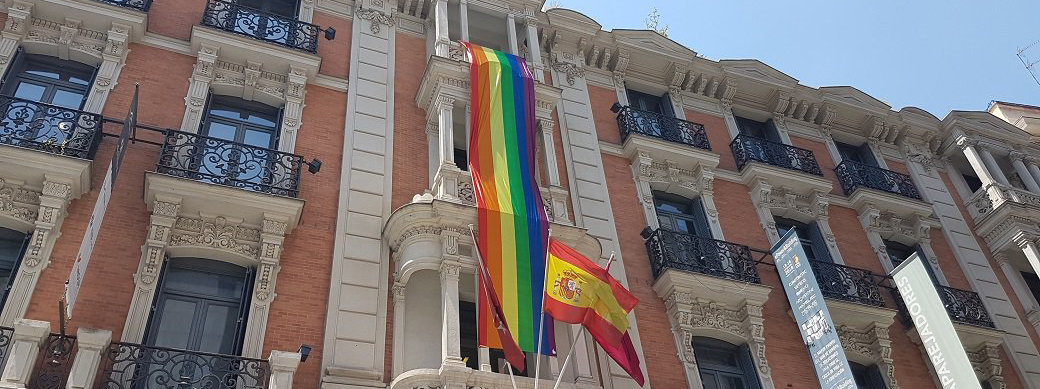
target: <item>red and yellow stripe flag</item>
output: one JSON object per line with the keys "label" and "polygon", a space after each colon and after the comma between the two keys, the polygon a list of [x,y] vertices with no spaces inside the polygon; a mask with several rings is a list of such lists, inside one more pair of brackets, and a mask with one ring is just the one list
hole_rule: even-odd
{"label": "red and yellow stripe flag", "polygon": [[545,288],[545,312],[557,320],[568,323],[584,325],[597,342],[614,347],[621,347],[623,336],[629,328],[628,314],[639,301],[605,270],[563,243],[554,239],[549,242],[549,250]]}

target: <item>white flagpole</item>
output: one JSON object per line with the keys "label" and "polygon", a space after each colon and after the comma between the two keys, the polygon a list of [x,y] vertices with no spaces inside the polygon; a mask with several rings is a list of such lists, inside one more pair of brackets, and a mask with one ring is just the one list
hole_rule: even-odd
{"label": "white flagpole", "polygon": [[[487,290],[487,283],[491,282],[491,280],[486,279],[484,273],[484,264],[481,257],[479,248],[477,245],[477,240],[473,231],[473,224],[469,224],[469,231],[474,243],[475,253],[478,263],[479,268],[477,270],[485,286],[482,291],[486,299],[491,298]],[[513,389],[518,389],[512,371],[512,366],[507,359],[506,361],[507,365],[507,369],[511,379]],[[504,317],[499,319],[504,320]]]}
{"label": "white flagpole", "polygon": [[545,324],[545,315],[544,311],[545,295],[545,284],[548,282],[547,275],[549,247],[549,243],[551,240],[551,227],[547,232],[548,237],[546,243],[546,251],[544,256],[543,285],[540,290],[541,296],[541,308],[538,335],[536,339],[538,343],[536,356],[535,380],[534,389],[538,389],[539,383],[541,381],[540,374],[540,364],[542,355],[543,335]]}
{"label": "white flagpole", "polygon": [[580,326],[580,329],[572,340],[571,347],[560,369],[560,374],[556,381],[553,389],[558,389],[561,383],[563,375],[572,356],[575,352],[576,348],[575,346],[578,339],[581,335],[586,329],[584,326]]}

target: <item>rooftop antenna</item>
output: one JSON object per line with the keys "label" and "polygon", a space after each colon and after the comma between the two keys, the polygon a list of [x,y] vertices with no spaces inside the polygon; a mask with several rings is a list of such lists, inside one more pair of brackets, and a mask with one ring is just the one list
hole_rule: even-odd
{"label": "rooftop antenna", "polygon": [[[1024,66],[1029,72],[1037,84],[1040,85],[1040,76],[1038,76],[1039,69],[1037,68],[1037,64],[1040,63],[1040,59],[1033,60],[1027,52],[1040,44],[1040,39],[1023,48],[1017,49],[1017,55]],[[1032,51],[1034,54],[1040,48]]]}

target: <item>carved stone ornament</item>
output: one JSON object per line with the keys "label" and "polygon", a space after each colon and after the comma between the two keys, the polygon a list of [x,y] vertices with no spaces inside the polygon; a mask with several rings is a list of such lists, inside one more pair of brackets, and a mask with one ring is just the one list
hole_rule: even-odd
{"label": "carved stone ornament", "polygon": [[265,263],[261,265],[257,275],[256,288],[255,295],[257,300],[264,303],[269,303],[272,297],[273,293],[272,287],[274,274],[276,271],[276,264],[272,263]]}
{"label": "carved stone ornament", "polygon": [[551,65],[552,69],[553,69],[560,73],[565,74],[568,85],[573,86],[575,82],[575,77],[586,77],[582,67],[573,63],[560,61],[554,61]]}
{"label": "carved stone ornament", "polygon": [[257,257],[258,251],[255,244],[259,239],[259,231],[257,230],[228,224],[227,220],[222,217],[218,217],[212,221],[192,218],[181,217],[176,220],[175,229],[180,230],[172,236],[170,246],[198,246],[209,247],[232,251],[253,258]]}
{"label": "carved stone ornament", "polygon": [[39,193],[20,188],[4,187],[4,181],[0,178],[0,213],[28,223],[34,223],[37,219],[38,213]]}
{"label": "carved stone ornament", "polygon": [[355,14],[357,18],[370,21],[370,31],[374,34],[378,34],[381,30],[381,25],[392,26],[395,21],[395,17],[392,13],[388,14],[372,8],[359,8]]}

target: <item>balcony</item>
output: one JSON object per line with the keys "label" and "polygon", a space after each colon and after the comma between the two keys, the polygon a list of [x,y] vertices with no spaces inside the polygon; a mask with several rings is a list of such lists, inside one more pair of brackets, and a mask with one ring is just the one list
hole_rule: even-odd
{"label": "balcony", "polygon": [[[966,350],[975,350],[987,344],[1000,344],[1003,340],[1003,331],[996,329],[995,325],[984,306],[980,296],[975,292],[936,285],[937,291],[956,330],[961,342]],[[920,343],[918,334],[913,328],[914,324],[899,293],[896,289],[891,289],[898,308],[900,319],[907,329],[907,333],[915,343]]]}
{"label": "balcony", "polygon": [[844,193],[849,199],[855,209],[859,210],[861,214],[867,212],[867,208],[873,207],[884,210],[904,219],[910,219],[916,216],[926,216],[932,213],[931,206],[923,201],[917,188],[909,175],[896,172],[858,162],[846,160],[839,164],[834,170]]}
{"label": "balcony", "polygon": [[251,388],[255,389],[268,388],[271,371],[269,362],[265,360],[160,347],[113,341],[101,355],[102,359],[94,387],[100,388],[121,389],[199,388],[224,389]]}
{"label": "balcony", "polygon": [[114,5],[131,9],[143,12],[148,12],[152,2],[152,0],[95,0],[102,3]]}
{"label": "balcony", "polygon": [[313,54],[317,52],[318,32],[322,29],[315,25],[279,15],[265,12],[224,0],[209,0],[203,14],[202,25],[245,36],[254,39],[279,45]]}
{"label": "balcony", "polygon": [[297,198],[302,165],[306,163],[301,156],[278,151],[190,133],[169,130],[165,137],[156,170],[156,172],[216,184],[240,188],[256,192],[289,197]]}
{"label": "balcony", "polygon": [[734,138],[730,145],[737,167],[740,172],[742,180],[746,185],[753,186],[756,182],[764,181],[775,187],[785,187],[792,190],[796,193],[808,195],[815,192],[829,193],[833,185],[830,181],[822,176],[822,172],[812,151],[776,142],[741,134]]}
{"label": "balcony", "polygon": [[0,120],[0,143],[60,155],[89,160],[93,158],[101,139],[102,117],[98,114],[12,97],[0,96],[0,108],[5,113]]}
{"label": "balcony", "polygon": [[979,189],[970,197],[966,199],[965,205],[976,226],[976,231],[979,236],[984,236],[987,243],[994,252],[1009,250],[1017,251],[1022,249],[1016,244],[1016,237],[1024,232],[1028,234],[1036,229],[1035,224],[1028,221],[1040,219],[1040,196],[1027,190],[998,184],[992,184]]}
{"label": "balcony", "polygon": [[642,233],[650,257],[652,274],[657,278],[668,269],[672,269],[701,274],[748,283],[760,283],[760,278],[757,272],[756,261],[752,258],[750,249],[746,246],[663,229],[651,230],[647,228]]}
{"label": "balcony", "polygon": [[636,109],[629,106],[623,106],[615,105],[611,110],[617,114],[616,119],[621,132],[622,143],[632,134],[637,134],[706,150],[711,150],[709,142],[703,125],[687,121],[657,113]]}
{"label": "balcony", "polygon": [[884,304],[877,281],[878,276],[867,270],[826,262],[812,260],[809,263],[824,297],[837,300],[884,308]]}

